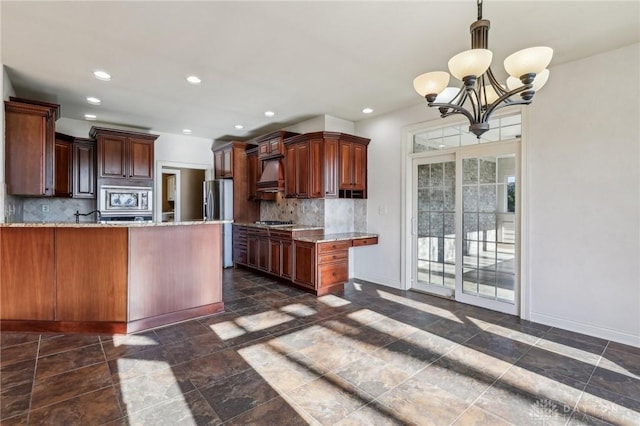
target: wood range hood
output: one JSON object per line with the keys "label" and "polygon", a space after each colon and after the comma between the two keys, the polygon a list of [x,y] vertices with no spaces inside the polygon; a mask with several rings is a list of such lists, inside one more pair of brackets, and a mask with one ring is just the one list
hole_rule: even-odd
{"label": "wood range hood", "polygon": [[263,160],[263,169],[262,174],[257,184],[257,190],[263,192],[275,192],[284,191],[284,168],[282,162],[282,156],[274,158]]}

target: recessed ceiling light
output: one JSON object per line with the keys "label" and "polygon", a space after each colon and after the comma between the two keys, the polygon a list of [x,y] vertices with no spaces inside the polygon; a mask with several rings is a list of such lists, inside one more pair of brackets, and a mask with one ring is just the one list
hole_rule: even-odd
{"label": "recessed ceiling light", "polygon": [[263,114],[268,117],[273,117],[275,114],[275,112],[271,111],[267,111]]}
{"label": "recessed ceiling light", "polygon": [[368,107],[364,108],[363,108],[362,112],[366,114],[369,114],[373,112],[373,109]]}
{"label": "recessed ceiling light", "polygon": [[446,147],[446,145],[442,144],[441,143],[438,147],[438,148],[442,148],[441,149]]}
{"label": "recessed ceiling light", "polygon": [[191,75],[186,78],[186,80],[190,83],[196,85],[201,83],[201,79],[196,76],[192,75]]}
{"label": "recessed ceiling light", "polygon": [[86,114],[84,115],[85,119],[90,120],[94,120],[98,117],[96,115],[92,114]]}
{"label": "recessed ceiling light", "polygon": [[192,134],[192,130],[190,129],[183,129],[183,134],[188,135]]}
{"label": "recessed ceiling light", "polygon": [[101,104],[101,100],[95,97],[87,97],[86,99],[89,104],[95,105],[99,105]]}
{"label": "recessed ceiling light", "polygon": [[237,124],[233,127],[236,127],[234,128],[240,130],[244,128],[244,126],[239,124]]}
{"label": "recessed ceiling light", "polygon": [[96,78],[100,80],[106,81],[110,81],[111,79],[111,75],[108,73],[107,72],[98,70],[93,73]]}

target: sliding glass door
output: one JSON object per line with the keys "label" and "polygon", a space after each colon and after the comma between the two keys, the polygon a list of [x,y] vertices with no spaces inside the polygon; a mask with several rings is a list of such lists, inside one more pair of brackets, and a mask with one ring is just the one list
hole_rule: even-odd
{"label": "sliding glass door", "polygon": [[412,250],[414,271],[410,286],[416,290],[452,297],[459,301],[513,314],[518,312],[519,289],[518,284],[518,231],[519,189],[518,185],[519,141],[512,142],[460,147],[445,155],[439,152],[422,153],[412,158],[413,187],[412,192]]}
{"label": "sliding glass door", "polygon": [[413,288],[436,293],[442,295],[451,296],[455,290],[456,278],[456,219],[455,215],[456,173],[456,164],[454,155],[424,158],[414,162],[414,185],[415,189],[414,218],[416,218],[416,226],[414,258],[416,262],[416,280]]}

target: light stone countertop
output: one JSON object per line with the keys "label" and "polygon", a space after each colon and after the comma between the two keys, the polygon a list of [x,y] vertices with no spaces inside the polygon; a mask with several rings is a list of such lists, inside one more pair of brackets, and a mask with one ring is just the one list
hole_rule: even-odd
{"label": "light stone countertop", "polygon": [[320,230],[325,229],[321,226],[303,225],[299,224],[277,225],[269,225],[252,223],[240,222],[234,222],[235,225],[264,229],[268,229],[288,231],[301,231],[316,230]]}
{"label": "light stone countertop", "polygon": [[82,228],[127,227],[147,227],[170,226],[208,225],[232,223],[234,222],[231,220],[217,220],[213,221],[195,221],[173,222],[156,222],[146,223],[148,222],[134,223],[131,222],[125,223],[112,222],[108,223],[96,223],[86,222],[82,223],[68,222],[46,223],[41,222],[21,223],[2,223],[0,226],[5,227],[48,227],[71,228]]}
{"label": "light stone countertop", "polygon": [[380,236],[377,234],[371,233],[353,232],[348,233],[336,233],[319,235],[311,236],[305,236],[295,237],[294,240],[314,243],[318,243],[336,241],[340,241],[358,239],[374,238]]}

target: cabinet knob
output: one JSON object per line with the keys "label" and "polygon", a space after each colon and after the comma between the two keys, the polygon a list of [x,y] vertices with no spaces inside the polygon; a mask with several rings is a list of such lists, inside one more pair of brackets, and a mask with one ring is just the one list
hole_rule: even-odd
{"label": "cabinet knob", "polygon": [[336,272],[332,272],[332,274],[335,278],[336,275]]}
{"label": "cabinet knob", "polygon": [[338,257],[335,255],[333,255],[333,259],[336,259]]}

